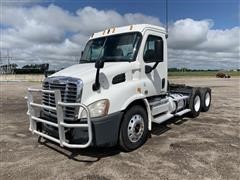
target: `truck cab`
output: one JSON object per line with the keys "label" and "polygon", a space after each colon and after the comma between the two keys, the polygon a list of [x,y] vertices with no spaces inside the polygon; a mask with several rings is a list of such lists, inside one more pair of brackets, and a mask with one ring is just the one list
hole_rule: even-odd
{"label": "truck cab", "polygon": [[[28,93],[28,112],[30,123],[30,131],[58,143],[62,146],[73,148],[84,148],[90,146],[113,146],[119,144],[122,149],[129,151],[133,150],[139,147],[147,140],[148,134],[152,128],[152,122],[161,123],[175,116],[181,116],[187,113],[194,117],[198,116],[201,110],[205,111],[209,110],[211,98],[211,90],[208,88],[198,88],[182,85],[168,85],[167,36],[164,28],[157,26],[146,24],[137,24],[128,26],[111,28],[92,34],[83,51],[79,64],[74,65],[58,72],[48,77],[44,80],[42,89],[38,90],[29,88]],[[34,91],[42,93],[42,103],[37,105],[34,101],[33,96]]]}

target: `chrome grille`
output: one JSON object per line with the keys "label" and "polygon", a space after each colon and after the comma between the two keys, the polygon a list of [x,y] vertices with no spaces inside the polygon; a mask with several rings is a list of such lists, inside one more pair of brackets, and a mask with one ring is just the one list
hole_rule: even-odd
{"label": "chrome grille", "polygon": [[[80,102],[81,93],[82,89],[82,81],[78,79],[74,78],[64,77],[54,77],[50,78],[47,78],[43,83],[43,89],[48,90],[60,90],[61,92],[61,97],[63,102],[67,102],[72,103]],[[64,120],[70,121],[74,121],[76,113],[78,109],[77,109],[73,107],[64,107],[63,111],[64,113]],[[42,103],[45,105],[54,107],[56,106],[55,99],[54,95],[52,94],[43,93],[42,96]],[[43,116],[50,120],[56,121],[57,117],[56,116],[56,112],[51,110],[45,109],[43,109]]]}

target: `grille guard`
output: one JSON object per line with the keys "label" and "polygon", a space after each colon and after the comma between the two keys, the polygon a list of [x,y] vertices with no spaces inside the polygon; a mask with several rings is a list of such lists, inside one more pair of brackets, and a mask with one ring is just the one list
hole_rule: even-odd
{"label": "grille guard", "polygon": [[[89,146],[92,142],[92,129],[89,110],[84,104],[78,103],[66,103],[62,102],[61,98],[61,94],[60,90],[52,90],[34,89],[30,88],[28,89],[27,98],[26,96],[28,108],[27,114],[29,117],[30,124],[29,129],[33,134],[36,134],[50,140],[60,144],[61,147],[76,148],[85,148]],[[86,111],[87,117],[87,123],[83,124],[73,124],[65,123],[63,117],[63,107],[80,107],[79,112],[81,108]],[[64,128],[87,128],[88,130],[88,142],[84,144],[70,144],[66,141],[65,132]],[[33,92],[40,93],[45,93],[54,94],[56,105],[56,107],[48,106],[42,104],[38,104],[33,102]],[[36,112],[36,107],[41,108],[43,108],[56,111],[57,117],[57,123],[54,123],[37,117]],[[37,122],[41,122],[57,128],[58,128],[59,138],[59,139],[56,138],[44,133],[37,130]]]}
{"label": "grille guard", "polygon": [[[60,90],[61,94],[61,100],[62,102],[71,103],[75,103],[80,102],[82,93],[83,83],[81,79],[71,77],[59,76],[53,76],[55,77],[50,77],[46,78],[42,84],[42,89],[45,90],[52,90],[52,91],[56,90]],[[64,107],[63,110],[64,120],[73,121],[74,121],[76,115],[79,111],[79,108],[73,107]],[[42,103],[43,105],[52,106],[56,106],[54,94],[44,93],[43,91],[42,96]],[[56,111],[51,110],[42,108],[42,110],[45,117],[43,118],[53,118],[57,123],[57,118]]]}

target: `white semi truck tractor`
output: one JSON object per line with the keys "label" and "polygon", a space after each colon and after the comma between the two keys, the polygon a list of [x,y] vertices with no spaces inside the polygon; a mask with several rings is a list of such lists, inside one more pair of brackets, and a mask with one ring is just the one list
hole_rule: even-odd
{"label": "white semi truck tractor", "polygon": [[[124,151],[131,151],[138,148],[143,145],[152,129],[152,123],[161,123],[176,116],[181,116],[185,115],[193,117],[197,117],[201,111],[205,112],[209,109],[211,102],[211,89],[207,87],[192,87],[184,85],[168,84],[167,34],[164,28],[158,26],[146,24],[139,24],[128,26],[111,28],[97,33],[92,34],[81,56],[80,63],[69,67],[58,72],[46,78],[43,82],[42,89],[35,89],[29,88],[27,97],[30,126],[29,130],[34,134],[57,143],[62,147],[75,148],[85,148],[91,146],[112,146],[119,145]],[[37,103],[34,99],[36,92],[41,94],[41,103]]]}

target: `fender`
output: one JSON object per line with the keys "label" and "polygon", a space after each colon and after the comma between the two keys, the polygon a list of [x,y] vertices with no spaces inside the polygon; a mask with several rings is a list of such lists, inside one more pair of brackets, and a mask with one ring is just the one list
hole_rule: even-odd
{"label": "fender", "polygon": [[140,100],[145,98],[146,97],[142,94],[136,94],[132,96],[126,100],[126,101],[121,108],[121,111],[125,110],[131,103],[137,100]]}
{"label": "fender", "polygon": [[129,98],[124,104],[121,108],[121,111],[125,110],[130,104],[137,100],[143,100],[143,102],[144,102],[147,113],[148,119],[148,130],[150,131],[152,128],[152,117],[153,119],[151,112],[150,106],[148,101],[144,95],[142,94],[135,94],[135,95]]}
{"label": "fender", "polygon": [[152,115],[150,106],[148,100],[145,98],[143,99],[146,107],[148,118],[148,130],[151,131],[152,129],[152,124],[153,116]]}

